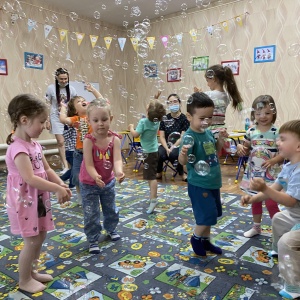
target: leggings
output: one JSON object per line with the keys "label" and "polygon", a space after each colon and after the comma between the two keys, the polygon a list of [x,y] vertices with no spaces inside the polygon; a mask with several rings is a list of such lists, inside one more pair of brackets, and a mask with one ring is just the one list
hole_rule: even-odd
{"label": "leggings", "polygon": [[[278,207],[278,206],[277,202],[276,202],[271,199],[267,199],[266,201],[265,199],[265,204],[268,211],[271,219],[272,219],[275,214],[280,211]],[[252,213],[253,215],[262,214],[262,202],[257,202],[252,204]]]}

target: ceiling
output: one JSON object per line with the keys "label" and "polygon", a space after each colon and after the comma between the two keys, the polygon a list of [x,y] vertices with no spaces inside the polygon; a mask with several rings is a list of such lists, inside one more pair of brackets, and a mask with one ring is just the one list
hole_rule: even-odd
{"label": "ceiling", "polygon": [[59,9],[60,8],[69,13],[72,13],[73,18],[77,18],[76,13],[79,18],[85,18],[94,19],[95,22],[103,21],[111,24],[125,28],[127,26],[132,26],[136,20],[140,22],[146,19],[151,19],[161,18],[164,16],[175,13],[183,13],[190,9],[203,9],[209,7],[217,2],[221,4],[223,2],[228,2],[228,0],[100,0],[102,1],[96,0],[46,0],[47,3]]}

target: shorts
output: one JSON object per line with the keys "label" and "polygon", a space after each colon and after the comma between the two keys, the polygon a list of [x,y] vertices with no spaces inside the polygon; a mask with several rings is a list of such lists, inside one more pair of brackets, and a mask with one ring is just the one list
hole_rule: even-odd
{"label": "shorts", "polygon": [[151,152],[153,153],[148,153],[148,155],[146,159],[144,160],[143,179],[146,180],[155,180],[156,178],[157,169],[158,161],[158,152]]}
{"label": "shorts", "polygon": [[220,189],[207,189],[192,185],[188,183],[188,194],[191,200],[192,206],[193,211],[195,219],[197,225],[211,226],[217,224],[217,218],[222,215],[222,208],[220,194]]}

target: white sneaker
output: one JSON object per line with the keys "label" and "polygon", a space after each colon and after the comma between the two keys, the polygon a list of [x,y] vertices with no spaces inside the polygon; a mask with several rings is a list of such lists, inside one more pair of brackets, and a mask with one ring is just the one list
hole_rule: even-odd
{"label": "white sneaker", "polygon": [[256,226],[253,226],[251,229],[245,232],[244,231],[244,236],[248,238],[250,238],[256,235],[257,235],[261,234],[261,230],[260,227]]}
{"label": "white sneaker", "polygon": [[64,168],[63,170],[59,172],[60,176],[61,176],[66,173],[69,169],[70,168]]}

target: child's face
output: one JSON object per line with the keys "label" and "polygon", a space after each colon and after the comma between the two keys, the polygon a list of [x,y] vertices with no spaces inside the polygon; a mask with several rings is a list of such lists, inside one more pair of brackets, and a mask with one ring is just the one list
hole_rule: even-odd
{"label": "child's face", "polygon": [[187,112],[187,117],[190,122],[190,126],[193,131],[198,132],[203,132],[207,127],[211,125],[212,121],[213,111],[214,113],[214,107],[207,107],[205,108],[196,108],[194,111],[193,115],[191,115],[188,113]]}
{"label": "child's face", "polygon": [[103,107],[94,107],[96,108],[92,109],[88,116],[88,120],[91,126],[94,133],[101,135],[106,135],[110,127],[110,123],[111,123],[113,117],[110,114],[110,112],[107,108]]}
{"label": "child's face", "polygon": [[258,125],[265,126],[270,125],[272,124],[273,116],[273,111],[269,105],[266,105],[265,107],[257,109],[254,113],[255,121],[256,121]]}
{"label": "child's face", "polygon": [[74,102],[74,107],[78,116],[86,115],[87,106],[88,104],[86,100],[85,99],[80,97],[81,98],[76,99]]}
{"label": "child's face", "polygon": [[300,140],[298,136],[294,133],[290,132],[284,132],[280,134],[276,144],[277,144],[279,150],[279,154],[285,158],[291,160],[295,154],[300,153]]}
{"label": "child's face", "polygon": [[38,138],[42,132],[45,128],[45,123],[48,117],[46,112],[32,119],[25,118],[27,119],[22,123],[24,130],[29,137],[32,138]]}

